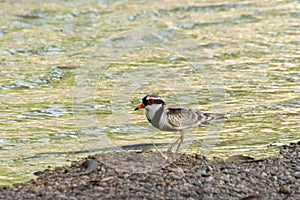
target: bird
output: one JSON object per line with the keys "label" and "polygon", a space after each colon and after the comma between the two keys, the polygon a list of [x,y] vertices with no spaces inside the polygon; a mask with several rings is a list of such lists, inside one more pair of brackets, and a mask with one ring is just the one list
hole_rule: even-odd
{"label": "bird", "polygon": [[194,127],[196,127],[206,122],[214,119],[218,119],[225,118],[225,115],[223,114],[203,113],[198,110],[194,110],[187,107],[182,107],[174,105],[167,104],[163,98],[156,94],[149,94],[142,98],[142,103],[134,109],[136,111],[145,108],[146,110],[146,115],[147,119],[151,125],[158,129],[163,131],[167,131],[180,132],[181,134],[179,138],[172,144],[168,150],[168,152],[172,152],[172,148],[178,143],[178,145],[175,152],[178,152],[183,142],[184,138],[184,130]]}

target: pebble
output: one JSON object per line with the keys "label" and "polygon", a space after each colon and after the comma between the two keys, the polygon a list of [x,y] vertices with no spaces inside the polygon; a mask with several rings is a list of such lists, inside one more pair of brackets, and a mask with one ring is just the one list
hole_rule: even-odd
{"label": "pebble", "polygon": [[295,172],[295,177],[299,179],[300,179],[300,171],[296,171],[298,172]]}
{"label": "pebble", "polygon": [[265,178],[265,177],[269,176],[264,172],[262,172],[261,177]]}
{"label": "pebble", "polygon": [[207,182],[211,182],[215,179],[211,176],[210,176],[206,178],[206,179]]}
{"label": "pebble", "polygon": [[287,186],[282,186],[281,188],[280,186],[279,192],[285,194],[289,194],[290,192],[290,188]]}
{"label": "pebble", "polygon": [[[35,174],[39,176],[34,180],[23,183],[0,187],[0,199],[35,199],[39,200],[48,199],[145,199],[242,199],[246,200],[265,199],[285,199],[288,194],[288,199],[300,199],[300,172],[298,166],[300,167],[299,148],[294,148],[276,156],[258,160],[254,162],[226,162],[222,159],[215,160],[203,159],[203,156],[187,155],[181,155],[167,166],[158,167],[154,170],[150,171],[127,172],[119,171],[108,165],[103,164],[103,158],[114,163],[122,164],[122,157],[129,158],[130,162],[139,162],[132,166],[136,166],[142,162],[141,155],[156,158],[157,154],[153,152],[147,152],[141,153],[133,152],[96,154],[92,159],[96,159],[99,165],[97,170],[89,174],[78,176],[65,176],[68,174],[77,173],[83,170],[81,161],[76,162],[69,166],[48,169]],[[129,166],[126,170],[133,170]],[[143,163],[146,168],[148,163]],[[234,158],[246,158],[237,156]],[[160,163],[150,163],[159,165]]]}

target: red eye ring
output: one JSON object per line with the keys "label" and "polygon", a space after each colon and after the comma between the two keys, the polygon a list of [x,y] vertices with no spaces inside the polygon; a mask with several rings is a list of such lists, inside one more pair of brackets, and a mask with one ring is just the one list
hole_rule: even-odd
{"label": "red eye ring", "polygon": [[153,99],[149,99],[148,102],[149,106],[150,105],[154,103],[154,100]]}

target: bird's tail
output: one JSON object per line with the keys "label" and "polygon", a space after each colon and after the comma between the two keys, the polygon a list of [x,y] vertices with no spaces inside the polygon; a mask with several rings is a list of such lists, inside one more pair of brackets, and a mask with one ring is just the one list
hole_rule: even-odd
{"label": "bird's tail", "polygon": [[225,114],[208,113],[202,113],[203,119],[201,120],[206,121],[207,121],[219,119],[223,119],[226,118]]}

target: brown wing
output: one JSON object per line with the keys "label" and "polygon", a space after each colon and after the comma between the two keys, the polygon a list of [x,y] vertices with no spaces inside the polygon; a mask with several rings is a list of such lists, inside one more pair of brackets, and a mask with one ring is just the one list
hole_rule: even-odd
{"label": "brown wing", "polygon": [[199,115],[198,111],[191,110],[191,109],[184,108],[168,107],[166,115],[167,113],[168,122],[175,127],[179,127],[182,129],[183,129],[198,125],[199,123]]}

